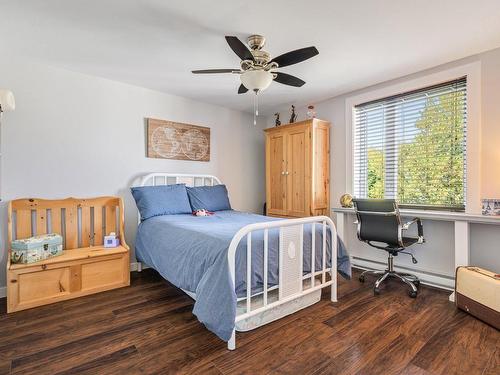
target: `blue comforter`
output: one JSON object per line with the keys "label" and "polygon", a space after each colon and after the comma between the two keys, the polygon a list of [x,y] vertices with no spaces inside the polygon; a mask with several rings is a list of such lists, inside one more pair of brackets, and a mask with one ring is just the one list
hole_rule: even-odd
{"label": "blue comforter", "polygon": [[[229,245],[236,232],[246,225],[258,222],[280,220],[274,218],[231,210],[217,212],[211,217],[197,217],[190,215],[169,215],[153,217],[142,222],[138,230],[135,251],[137,259],[155,269],[166,279],[176,286],[197,294],[193,312],[206,327],[227,342],[234,327],[237,297],[244,297],[246,293],[246,239],[241,240],[236,253],[236,286],[233,287],[228,268],[227,255]],[[252,233],[252,294],[261,291],[263,287],[263,231]],[[269,230],[269,254],[268,273],[269,287],[278,284],[278,251],[279,235],[277,230]],[[342,243],[338,240],[338,271],[343,276],[349,278],[351,274],[351,269],[348,255]],[[304,273],[310,272],[311,248],[311,225],[304,227]],[[322,264],[322,234],[321,225],[316,225],[316,269],[320,269]],[[331,236],[328,230],[327,240],[328,250]]]}

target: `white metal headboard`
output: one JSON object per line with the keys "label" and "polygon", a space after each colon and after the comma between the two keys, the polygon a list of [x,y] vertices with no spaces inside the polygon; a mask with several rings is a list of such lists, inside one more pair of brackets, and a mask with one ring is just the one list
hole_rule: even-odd
{"label": "white metal headboard", "polygon": [[[194,186],[213,186],[221,183],[221,181],[216,177],[212,175],[194,174],[181,174],[167,173],[157,172],[155,173],[150,173],[143,176],[140,180],[139,186],[156,186],[176,184],[184,183],[187,186],[193,187]],[[140,222],[140,212],[138,215],[139,224]]]}
{"label": "white metal headboard", "polygon": [[194,174],[183,174],[165,173],[157,172],[155,173],[151,173],[146,175],[141,178],[140,186],[154,186],[163,185],[178,184],[183,183],[189,186],[212,186],[217,184],[221,184],[221,181],[216,177],[212,175]]}

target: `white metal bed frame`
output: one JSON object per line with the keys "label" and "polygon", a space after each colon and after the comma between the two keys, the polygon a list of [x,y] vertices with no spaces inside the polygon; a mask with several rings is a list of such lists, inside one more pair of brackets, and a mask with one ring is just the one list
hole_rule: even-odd
{"label": "white metal bed frame", "polygon": [[[228,261],[230,276],[234,287],[236,278],[235,272],[236,251],[240,242],[246,238],[247,244],[247,256],[246,285],[251,285],[252,232],[263,231],[264,239],[263,253],[264,252],[263,290],[261,294],[263,299],[262,306],[252,309],[252,298],[256,298],[251,293],[251,288],[246,287],[246,312],[236,316],[235,323],[245,320],[299,299],[311,293],[316,292],[331,285],[331,301],[337,302],[337,232],[333,221],[327,216],[310,217],[257,223],[247,225],[239,230],[234,236],[228,248]],[[141,177],[140,186],[161,185],[184,183],[188,186],[211,186],[222,183],[217,177],[211,175],[193,174],[151,173]],[[303,240],[305,224],[312,224],[311,234],[316,234],[316,225],[322,225],[322,266],[320,270],[315,270],[315,261],[316,255],[315,244],[316,236],[312,235],[311,241],[311,272],[303,276]],[[279,229],[279,284],[271,288],[268,287],[268,237],[270,229]],[[326,257],[327,253],[327,246],[326,242],[327,226],[331,232],[331,238],[330,267],[327,267]],[[228,349],[233,351],[236,347],[236,331],[234,328],[228,344]],[[272,302],[268,301],[269,291],[278,289],[278,299]],[[138,261],[138,271],[142,270],[142,265]],[[189,295],[195,299],[194,293],[185,291]],[[305,286],[303,281],[310,281],[309,285]],[[326,275],[330,274],[329,280]]]}

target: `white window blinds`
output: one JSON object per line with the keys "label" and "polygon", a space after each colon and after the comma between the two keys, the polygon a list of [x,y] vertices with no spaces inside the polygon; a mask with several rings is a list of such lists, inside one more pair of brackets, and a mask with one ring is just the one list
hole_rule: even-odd
{"label": "white window blinds", "polygon": [[462,210],[465,208],[466,170],[466,126],[467,112],[466,77],[430,87],[354,106],[354,196],[361,198],[396,198],[400,205],[430,208]]}

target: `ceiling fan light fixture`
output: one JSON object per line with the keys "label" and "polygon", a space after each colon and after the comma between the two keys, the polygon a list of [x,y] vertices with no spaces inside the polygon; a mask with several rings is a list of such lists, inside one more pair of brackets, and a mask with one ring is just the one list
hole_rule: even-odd
{"label": "ceiling fan light fixture", "polygon": [[261,91],[267,89],[270,85],[273,80],[273,74],[268,71],[262,70],[248,70],[241,74],[241,83],[249,90],[256,91],[254,90]]}

